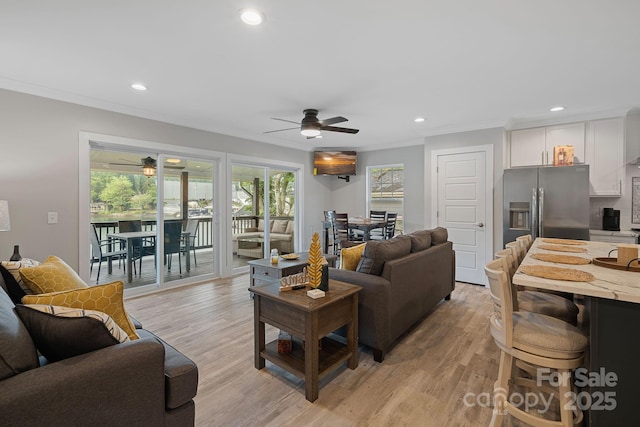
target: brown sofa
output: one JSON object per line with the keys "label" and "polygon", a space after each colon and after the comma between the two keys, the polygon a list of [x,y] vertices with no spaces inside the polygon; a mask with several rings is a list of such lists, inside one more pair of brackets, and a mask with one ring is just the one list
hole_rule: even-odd
{"label": "brown sofa", "polygon": [[[139,426],[193,426],[195,415],[194,397],[197,391],[198,375],[197,366],[188,358],[134,321],[139,339],[108,346],[51,363],[37,353],[33,339],[23,323],[0,276],[0,426],[112,426],[116,425]],[[75,335],[68,339],[75,344],[82,340]],[[50,325],[45,325],[42,331],[53,332]]]}
{"label": "brown sofa", "polygon": [[364,287],[359,294],[359,343],[364,344],[373,350],[374,361],[382,362],[393,343],[412,326],[419,321],[437,305],[443,298],[449,300],[455,285],[455,255],[446,228],[438,228],[431,230],[422,230],[406,235],[397,236],[389,240],[367,242],[364,252],[356,271],[345,270],[330,268],[330,278]]}

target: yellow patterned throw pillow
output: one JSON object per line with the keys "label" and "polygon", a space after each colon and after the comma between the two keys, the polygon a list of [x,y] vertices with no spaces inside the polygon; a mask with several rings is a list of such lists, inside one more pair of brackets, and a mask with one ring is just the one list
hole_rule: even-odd
{"label": "yellow patterned throw pillow", "polygon": [[1,261],[0,263],[14,277],[15,281],[25,293],[29,294],[33,292],[25,285],[19,272],[20,268],[27,268],[36,266],[40,265],[40,262],[35,260],[26,258],[22,258],[20,261]]}
{"label": "yellow patterned throw pillow", "polygon": [[357,267],[359,263],[365,248],[366,243],[362,243],[362,244],[348,248],[341,249],[340,262],[340,268],[346,270],[356,271]]}
{"label": "yellow patterned throw pillow", "polygon": [[109,284],[88,287],[80,289],[37,295],[27,295],[23,297],[22,304],[42,304],[76,308],[88,310],[95,310],[108,314],[117,324],[121,328],[125,331],[132,341],[139,338],[131,321],[125,310],[123,300],[124,284],[120,280]]}
{"label": "yellow patterned throw pillow", "polygon": [[24,283],[33,293],[40,294],[86,288],[87,284],[78,276],[76,272],[61,259],[55,256],[49,256],[42,264],[28,268],[20,268],[20,275]]}

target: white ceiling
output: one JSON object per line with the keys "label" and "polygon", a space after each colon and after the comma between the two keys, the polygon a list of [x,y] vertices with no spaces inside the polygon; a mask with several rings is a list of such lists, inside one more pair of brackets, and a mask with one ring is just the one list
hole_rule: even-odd
{"label": "white ceiling", "polygon": [[[0,5],[0,87],[240,137],[304,149],[319,147],[340,147],[364,150],[419,143],[424,136],[498,126],[515,127],[544,121],[567,122],[577,118],[621,114],[640,105],[640,1],[634,0],[409,0],[402,1],[202,0],[167,1],[155,0],[39,0],[1,0]],[[308,140],[294,130],[269,134],[262,132],[291,126],[270,117],[299,121],[305,108],[319,108],[319,119],[340,115],[350,120],[337,126],[360,128],[358,135],[326,133],[323,139]],[[239,20],[239,10],[250,5],[259,8],[267,18],[260,27],[249,27]],[[144,82],[150,90],[140,93],[129,88],[132,82]],[[568,107],[562,113],[549,113],[549,108],[558,104]],[[425,115],[426,121],[418,125],[413,119]]]}

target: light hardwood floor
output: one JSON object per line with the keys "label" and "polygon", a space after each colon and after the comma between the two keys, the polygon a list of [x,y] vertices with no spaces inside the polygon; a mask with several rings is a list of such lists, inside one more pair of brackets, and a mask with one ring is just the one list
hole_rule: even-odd
{"label": "light hardwood floor", "polygon": [[[488,291],[480,286],[458,283],[450,301],[443,301],[411,331],[403,336],[381,364],[374,362],[370,350],[361,346],[360,362],[356,371],[343,367],[321,380],[318,400],[312,404],[304,398],[304,382],[267,362],[267,368],[259,371],[255,369],[253,355],[253,304],[248,294],[248,275],[233,277],[126,300],[127,310],[145,326],[191,358],[198,365],[200,377],[196,405],[196,426],[439,426],[487,426],[491,417],[492,407],[466,405],[464,399],[468,392],[467,402],[476,402],[475,396],[492,392],[497,377],[499,353],[489,333],[488,321],[492,308]],[[277,330],[267,326],[267,341],[277,338]]]}

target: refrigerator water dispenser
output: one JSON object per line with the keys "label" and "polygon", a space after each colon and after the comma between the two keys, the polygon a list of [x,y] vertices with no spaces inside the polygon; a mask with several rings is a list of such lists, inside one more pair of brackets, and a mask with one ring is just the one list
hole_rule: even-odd
{"label": "refrigerator water dispenser", "polygon": [[509,202],[509,228],[512,230],[523,230],[530,231],[531,229],[530,207],[530,203],[524,202]]}

